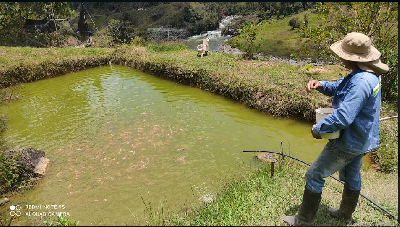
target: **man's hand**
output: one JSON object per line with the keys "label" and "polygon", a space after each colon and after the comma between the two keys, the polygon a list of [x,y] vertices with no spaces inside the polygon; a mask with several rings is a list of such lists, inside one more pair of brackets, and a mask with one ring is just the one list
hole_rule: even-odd
{"label": "man's hand", "polygon": [[312,89],[316,89],[321,86],[321,83],[317,80],[310,80],[307,84],[307,85],[306,89],[308,93],[310,93]]}
{"label": "man's hand", "polygon": [[313,137],[313,138],[318,139],[322,139],[322,137],[313,133],[312,129],[311,128],[311,133]]}

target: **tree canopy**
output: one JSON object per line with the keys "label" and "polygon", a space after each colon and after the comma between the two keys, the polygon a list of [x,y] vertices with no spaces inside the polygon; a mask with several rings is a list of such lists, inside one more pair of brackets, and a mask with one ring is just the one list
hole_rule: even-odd
{"label": "tree canopy", "polygon": [[0,2],[0,33],[1,37],[0,39],[1,43],[7,43],[16,45],[19,41],[21,44],[21,40],[15,38],[17,37],[23,37],[25,21],[28,19],[38,20],[43,19],[53,19],[68,18],[73,12],[66,2]]}
{"label": "tree canopy", "polygon": [[382,53],[381,60],[390,66],[390,71],[386,73],[382,82],[382,99],[389,101],[397,101],[398,95],[398,2],[329,2],[327,3],[318,3],[315,9],[321,22],[317,27],[304,26],[299,29],[301,36],[308,39],[307,51],[315,53],[318,58],[337,58],[330,50],[329,46],[334,42],[341,39],[347,34],[351,32],[361,32],[372,38],[373,45]]}

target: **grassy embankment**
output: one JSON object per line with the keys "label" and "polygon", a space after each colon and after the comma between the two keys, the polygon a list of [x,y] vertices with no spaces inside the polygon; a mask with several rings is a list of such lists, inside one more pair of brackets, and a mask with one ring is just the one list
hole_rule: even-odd
{"label": "grassy embankment", "polygon": [[[214,53],[203,58],[198,58],[193,50],[183,49],[166,51],[169,46],[156,46],[133,48],[125,46],[116,50],[110,49],[38,49],[1,47],[0,85],[5,86],[47,78],[86,68],[109,64],[120,64],[139,69],[146,72],[213,92],[233,99],[251,108],[255,108],[272,115],[295,118],[308,121],[314,121],[314,108],[330,105],[329,99],[316,92],[309,94],[305,91],[305,84],[310,78],[330,80],[346,75],[346,70],[339,66],[310,67],[310,66],[301,67],[260,60],[247,61],[228,54]],[[281,216],[295,214],[299,207],[304,186],[303,176],[307,166],[284,159],[277,164],[282,167],[276,169],[274,179],[269,178],[269,165],[265,165],[265,171],[257,172],[245,179],[228,179],[225,187],[213,203],[193,209],[185,214],[169,214],[156,208],[149,212],[149,224],[160,225],[282,225]],[[397,139],[397,118],[382,122],[381,132],[382,142],[377,161],[378,165],[394,173],[386,174],[370,170],[362,170],[363,182],[362,193],[381,205],[396,216],[398,212]],[[338,206],[340,200],[341,184],[328,178],[320,209],[317,215],[316,225],[343,225],[343,223],[329,218],[325,210],[326,206]],[[358,225],[393,225],[394,221],[389,219],[383,212],[361,197],[358,208],[354,215]],[[397,108],[384,104],[381,117],[397,114]],[[380,163],[386,163],[386,167]]]}
{"label": "grassy embankment", "polygon": [[[299,34],[289,26],[289,21],[293,18],[297,18],[300,23],[304,23],[304,16],[307,15],[310,27],[318,27],[321,23],[316,14],[312,13],[310,9],[306,11],[297,14],[280,19],[272,18],[258,28],[255,42],[253,46],[258,46],[258,51],[263,53],[268,54],[275,56],[282,56],[294,58],[304,58],[308,57],[305,52],[301,48],[303,43],[306,39],[300,39]],[[238,48],[243,47],[247,45],[245,40],[241,39],[236,36],[229,40],[228,41],[229,44]],[[307,54],[311,55],[314,53],[309,53]]]}

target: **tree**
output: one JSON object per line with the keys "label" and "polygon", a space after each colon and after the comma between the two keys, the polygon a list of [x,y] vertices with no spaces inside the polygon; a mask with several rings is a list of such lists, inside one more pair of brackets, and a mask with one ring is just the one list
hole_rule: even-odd
{"label": "tree", "polygon": [[66,2],[0,2],[0,44],[3,45],[9,44],[9,42],[19,44],[25,40],[18,40],[18,38],[23,39],[26,35],[24,29],[24,24],[27,19],[53,19],[69,17],[73,12],[70,8]]}
{"label": "tree", "polygon": [[255,43],[257,35],[257,31],[259,27],[259,25],[263,22],[258,23],[257,21],[252,20],[242,24],[242,28],[238,30],[239,34],[238,37],[243,38],[245,41],[244,47],[245,53],[243,56],[246,59],[252,59],[253,57],[254,52],[258,49],[259,45],[260,44],[256,45]]}
{"label": "tree", "polygon": [[52,19],[70,16],[72,11],[66,2],[0,2],[0,11],[1,15],[0,20],[0,29],[12,28],[17,26],[23,24],[26,19]]}
{"label": "tree", "polygon": [[328,59],[336,59],[339,63],[339,59],[330,51],[329,46],[336,41],[341,39],[347,34],[351,32],[360,32],[365,34],[371,38],[375,47],[382,53],[382,61],[390,66],[390,71],[383,76],[382,81],[382,99],[386,101],[393,101],[397,102],[398,96],[398,2],[331,2],[326,4],[318,3],[315,9],[319,18],[323,23],[317,27],[304,26],[299,29],[302,38],[306,38],[308,40],[305,48],[307,52],[317,58]]}

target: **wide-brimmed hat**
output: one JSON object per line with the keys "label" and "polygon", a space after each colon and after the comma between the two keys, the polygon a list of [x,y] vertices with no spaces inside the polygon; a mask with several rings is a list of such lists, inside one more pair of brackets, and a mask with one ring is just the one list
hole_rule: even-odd
{"label": "wide-brimmed hat", "polygon": [[387,73],[389,70],[389,66],[381,62],[380,57],[379,59],[369,62],[357,62],[357,64],[360,69],[374,73],[378,75],[385,73]]}
{"label": "wide-brimmed hat", "polygon": [[355,32],[351,32],[344,37],[344,39],[336,42],[330,46],[330,49],[341,58],[347,60],[357,62],[369,62],[374,61],[380,58],[381,54],[376,48],[372,46],[372,43],[369,37],[362,33]]}

